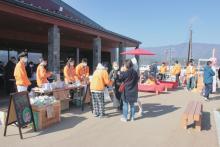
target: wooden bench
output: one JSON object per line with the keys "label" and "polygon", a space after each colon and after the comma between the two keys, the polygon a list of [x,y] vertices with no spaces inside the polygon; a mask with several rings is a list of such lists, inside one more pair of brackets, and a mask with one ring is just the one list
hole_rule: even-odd
{"label": "wooden bench", "polygon": [[201,102],[195,101],[190,101],[187,106],[182,116],[182,125],[184,129],[187,129],[190,124],[190,123],[194,125],[195,125],[196,130],[201,131],[201,127],[202,117],[203,106]]}

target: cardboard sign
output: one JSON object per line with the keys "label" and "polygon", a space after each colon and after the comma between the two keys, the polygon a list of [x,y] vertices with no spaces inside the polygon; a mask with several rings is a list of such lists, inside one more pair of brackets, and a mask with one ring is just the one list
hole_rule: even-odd
{"label": "cardboard sign", "polygon": [[46,109],[47,115],[48,120],[49,119],[54,117],[55,115],[54,114],[54,110],[53,105],[49,105],[49,107],[48,105]]}
{"label": "cardboard sign", "polygon": [[6,136],[7,128],[8,125],[15,124],[18,126],[21,139],[23,139],[22,132],[21,133],[21,128],[26,126],[27,125],[31,123],[33,123],[34,127],[34,131],[36,131],[36,129],[34,121],[33,114],[29,99],[28,92],[21,92],[17,93],[11,94],[10,101],[8,109],[8,111],[5,126],[4,136]]}

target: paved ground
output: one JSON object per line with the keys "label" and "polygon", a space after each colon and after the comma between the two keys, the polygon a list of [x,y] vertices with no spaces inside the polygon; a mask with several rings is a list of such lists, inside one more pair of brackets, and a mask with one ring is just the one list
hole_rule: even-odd
{"label": "paved ground", "polygon": [[[216,128],[213,115],[213,109],[220,107],[220,93],[213,96],[213,100],[209,102],[205,102],[199,94],[188,92],[184,90],[179,90],[156,96],[153,94],[139,93],[144,109],[144,117],[137,117],[137,121],[124,123],[120,121],[120,114],[111,108],[111,103],[108,104],[106,109],[109,116],[110,117],[102,119],[94,118],[88,108],[83,114],[79,109],[74,108],[69,112],[64,113],[62,116],[62,122],[40,132],[34,133],[29,129],[23,130],[25,140],[20,140],[18,133],[18,129],[14,127],[9,127],[7,137],[0,136],[0,146],[5,147],[46,147],[59,147],[63,146],[70,147],[126,147],[144,147],[148,146],[153,147],[209,147],[218,147]],[[190,100],[195,100],[202,101],[204,105],[203,130],[202,132],[198,132],[193,129],[185,130],[181,128],[180,123],[181,115],[185,107]],[[0,128],[0,134],[3,134],[3,128]]]}

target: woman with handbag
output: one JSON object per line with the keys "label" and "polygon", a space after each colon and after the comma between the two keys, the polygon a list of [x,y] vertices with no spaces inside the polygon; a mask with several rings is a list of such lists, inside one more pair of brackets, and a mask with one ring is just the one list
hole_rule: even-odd
{"label": "woman with handbag", "polygon": [[121,97],[123,101],[123,116],[120,121],[127,122],[128,118],[127,119],[128,111],[128,106],[130,106],[131,113],[130,114],[130,120],[133,121],[134,121],[135,110],[135,106],[133,105],[137,102],[138,96],[138,80],[139,80],[137,72],[133,69],[133,64],[131,60],[126,60],[124,63],[124,64],[121,69],[120,80],[121,78],[122,83],[120,87],[119,86],[119,90],[121,93]]}

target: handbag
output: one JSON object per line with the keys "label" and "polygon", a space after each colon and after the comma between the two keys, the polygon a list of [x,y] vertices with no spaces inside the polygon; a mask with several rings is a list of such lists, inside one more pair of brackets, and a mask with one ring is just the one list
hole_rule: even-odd
{"label": "handbag", "polygon": [[131,80],[130,79],[126,80],[124,83],[123,81],[119,87],[119,90],[118,90],[121,94],[125,89],[126,83]]}
{"label": "handbag", "polygon": [[125,89],[125,83],[124,82],[122,83],[121,84],[119,88],[119,92],[121,92],[122,93]]}

